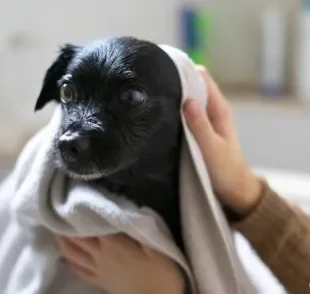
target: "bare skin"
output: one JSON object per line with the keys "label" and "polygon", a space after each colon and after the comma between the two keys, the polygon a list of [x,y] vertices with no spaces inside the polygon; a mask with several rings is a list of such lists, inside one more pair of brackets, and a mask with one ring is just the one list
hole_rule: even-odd
{"label": "bare skin", "polygon": [[161,293],[178,294],[184,292],[184,284],[183,277],[176,265],[167,257],[141,245],[123,234],[118,234],[113,236],[98,238],[66,238],[60,237],[58,240],[59,248],[70,268],[77,276],[86,281],[97,286],[111,294],[115,293],[140,294],[153,294]]}

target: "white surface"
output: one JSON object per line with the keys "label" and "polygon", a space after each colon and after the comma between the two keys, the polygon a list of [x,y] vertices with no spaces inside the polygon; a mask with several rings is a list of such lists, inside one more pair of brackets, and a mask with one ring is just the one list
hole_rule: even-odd
{"label": "white surface", "polygon": [[278,169],[274,169],[256,168],[255,170],[258,175],[265,177],[270,185],[277,193],[283,197],[296,203],[304,209],[310,212],[310,174],[305,173],[282,170]]}
{"label": "white surface", "polygon": [[264,264],[256,254],[251,247],[245,238],[241,234],[237,233],[235,236],[235,240],[238,254],[246,271],[251,278],[254,285],[257,289],[259,294],[287,294],[284,288],[274,276],[270,270]]}
{"label": "white surface", "polygon": [[304,172],[310,174],[310,138],[309,134],[310,124],[310,112],[302,109],[291,109],[287,107],[272,108],[255,106],[250,104],[246,105],[239,103],[233,105],[234,116],[243,151],[249,164],[252,166],[266,167],[284,170]]}

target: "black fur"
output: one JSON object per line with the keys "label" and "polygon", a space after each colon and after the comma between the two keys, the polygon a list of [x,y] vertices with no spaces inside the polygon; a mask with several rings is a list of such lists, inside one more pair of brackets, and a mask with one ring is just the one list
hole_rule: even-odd
{"label": "black fur", "polygon": [[[74,101],[62,105],[64,115],[61,127],[55,141],[55,147],[53,153],[57,167],[62,169],[72,176],[93,181],[115,192],[123,193],[138,205],[151,207],[163,217],[170,229],[179,247],[183,250],[183,245],[180,227],[178,181],[181,130],[180,113],[181,86],[176,67],[168,55],[155,44],[129,37],[103,39],[84,46],[65,45],[61,48],[59,56],[47,71],[35,110],[43,108],[45,104],[53,100],[60,102],[60,86],[65,82],[73,86],[77,94]],[[60,138],[65,134],[75,133],[80,138],[87,138],[86,151],[79,155],[78,160],[68,160],[60,145]],[[122,94],[128,89],[138,89],[146,93],[146,100],[139,105],[131,106],[121,100]]]}
{"label": "black fur", "polygon": [[80,48],[71,44],[67,44],[60,49],[60,53],[58,57],[55,61],[50,67],[47,71],[44,80],[42,89],[36,103],[35,107],[35,111],[41,110],[45,105],[47,103],[52,100],[56,100],[56,101],[60,102],[59,97],[59,89],[57,85],[57,80],[58,82],[59,77],[64,75],[71,60],[76,53]]}

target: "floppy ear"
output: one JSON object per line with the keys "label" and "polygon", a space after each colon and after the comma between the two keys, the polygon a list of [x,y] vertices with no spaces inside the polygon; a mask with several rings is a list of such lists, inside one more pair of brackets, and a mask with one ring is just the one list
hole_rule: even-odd
{"label": "floppy ear", "polygon": [[57,82],[66,72],[67,69],[70,62],[80,48],[81,47],[73,45],[67,44],[61,47],[59,55],[47,71],[44,78],[42,88],[36,103],[35,107],[35,111],[42,109],[47,103],[53,100],[59,101],[59,96]]}

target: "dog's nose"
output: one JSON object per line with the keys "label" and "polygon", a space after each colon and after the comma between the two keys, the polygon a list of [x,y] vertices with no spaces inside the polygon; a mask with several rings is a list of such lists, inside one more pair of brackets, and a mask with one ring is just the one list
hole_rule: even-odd
{"label": "dog's nose", "polygon": [[71,162],[77,161],[86,157],[87,156],[90,144],[89,139],[83,136],[77,135],[71,135],[65,134],[60,137],[58,145],[62,156],[64,160]]}

